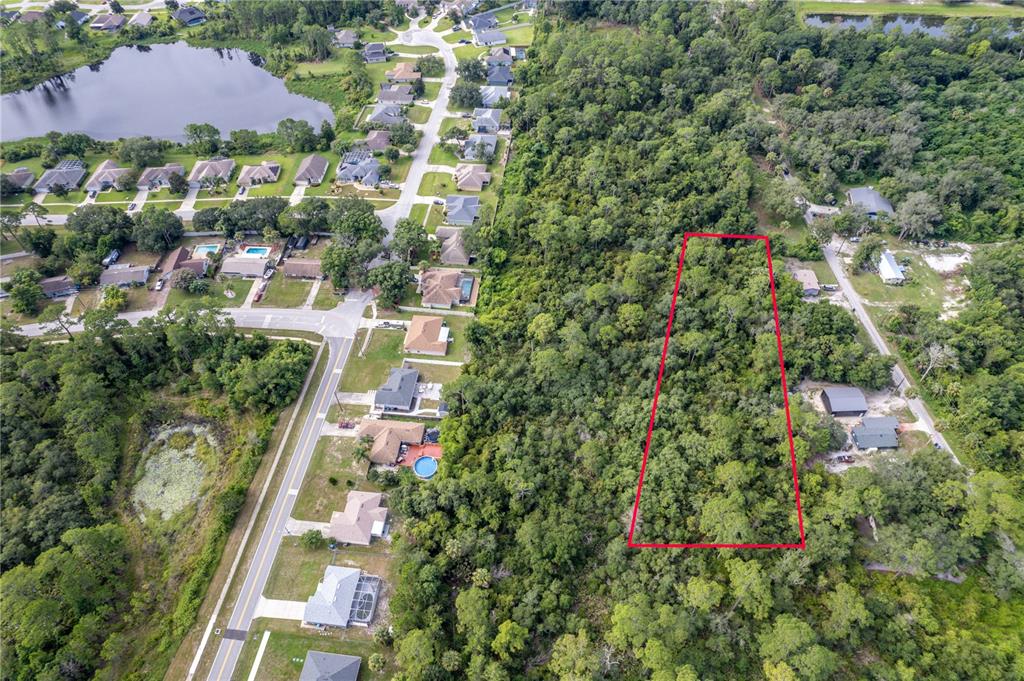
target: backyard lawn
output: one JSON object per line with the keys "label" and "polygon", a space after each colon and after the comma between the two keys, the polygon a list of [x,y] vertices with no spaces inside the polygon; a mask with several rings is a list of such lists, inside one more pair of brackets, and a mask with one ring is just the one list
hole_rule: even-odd
{"label": "backyard lawn", "polygon": [[420,374],[419,381],[425,383],[436,383],[443,384],[453,382],[462,372],[462,366],[452,366],[420,363],[411,358],[406,358],[405,362],[407,366],[418,370]]}
{"label": "backyard lawn", "polygon": [[404,339],[404,331],[375,329],[364,356],[358,356],[366,333],[366,329],[360,329],[357,333],[351,354],[344,370],[340,383],[339,390],[345,392],[366,392],[377,388],[387,379],[390,369],[399,367],[401,363],[402,344]]}
{"label": "backyard lawn", "polygon": [[[360,627],[331,631],[329,635],[300,628],[299,623],[287,622],[280,620],[259,619],[254,621],[240,655],[234,677],[234,681],[245,681],[248,677],[264,632],[271,631],[256,678],[263,679],[298,679],[308,650],[362,657],[359,675],[359,681],[382,681],[393,676],[397,672],[392,659],[394,654],[391,649],[377,644],[372,641],[368,630]],[[382,672],[371,671],[366,662],[374,652],[383,655],[389,662]]]}
{"label": "backyard lawn", "polygon": [[[210,292],[204,296],[200,296],[187,293],[179,289],[172,289],[168,296],[165,307],[169,309],[189,303],[202,301],[215,306],[232,308],[239,307],[244,301],[255,281],[251,279],[242,279],[238,278],[222,282],[218,281],[211,282]],[[234,298],[226,297],[225,291],[230,287],[234,294]]]}
{"label": "backyard lawn", "polygon": [[261,300],[253,304],[257,307],[297,308],[303,305],[311,289],[313,284],[310,280],[285,277],[282,271],[278,271],[273,276]]}
{"label": "backyard lawn", "polygon": [[348,491],[354,489],[376,491],[375,487],[366,482],[365,477],[368,467],[368,460],[356,458],[354,454],[358,443],[355,437],[321,437],[317,443],[310,464],[295,502],[292,517],[303,520],[328,522],[333,512],[344,508]]}
{"label": "backyard lawn", "polygon": [[450,361],[467,361],[470,359],[469,346],[466,330],[474,318],[452,315],[445,315],[444,318],[446,324],[450,330],[449,333],[452,340],[449,344],[448,353],[444,358],[438,358]]}
{"label": "backyard lawn", "polygon": [[508,44],[513,45],[529,45],[533,42],[534,29],[533,24],[522,26],[511,29],[502,29],[506,35]]}
{"label": "backyard lawn", "polygon": [[443,197],[458,191],[450,173],[434,172],[429,172],[424,174],[423,179],[417,192],[418,196],[436,196]]}

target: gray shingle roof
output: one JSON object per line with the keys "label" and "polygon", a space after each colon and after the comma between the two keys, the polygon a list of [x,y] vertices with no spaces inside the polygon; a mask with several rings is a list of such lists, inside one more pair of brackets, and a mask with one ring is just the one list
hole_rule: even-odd
{"label": "gray shingle roof", "polygon": [[303,183],[316,185],[321,183],[329,166],[329,162],[325,157],[315,154],[311,154],[303,159],[300,163],[294,179],[295,184]]}
{"label": "gray shingle roof", "polygon": [[866,400],[861,390],[855,387],[843,386],[831,387],[823,389],[823,398],[827,400],[826,405],[830,407],[832,413],[849,412],[866,412],[868,408]]}
{"label": "gray shingle roof", "polygon": [[890,202],[878,192],[871,187],[855,187],[847,191],[847,196],[850,204],[858,206],[870,215],[886,214],[891,215],[895,212]]}
{"label": "gray shingle roof", "polygon": [[477,217],[479,211],[480,201],[479,196],[448,195],[446,199],[445,213],[447,223],[455,225],[471,225]]}
{"label": "gray shingle roof", "polygon": [[859,449],[882,448],[897,448],[899,444],[897,433],[899,422],[895,417],[865,417],[860,424],[852,429],[853,440]]}
{"label": "gray shingle roof", "polygon": [[376,407],[407,410],[411,409],[415,397],[416,385],[420,374],[416,369],[404,368],[392,368],[387,380],[375,393],[374,403]]}
{"label": "gray shingle roof", "polygon": [[465,142],[463,148],[463,158],[469,160],[481,160],[484,156],[495,152],[497,144],[497,136],[493,134],[473,134],[468,137]]}
{"label": "gray shingle roof", "polygon": [[317,651],[308,651],[300,674],[299,681],[357,681],[362,658],[356,656],[328,653]]}
{"label": "gray shingle roof", "polygon": [[361,572],[358,568],[335,566],[327,566],[324,576],[313,595],[308,599],[304,612],[303,619],[306,623],[342,627],[348,627],[352,605]]}

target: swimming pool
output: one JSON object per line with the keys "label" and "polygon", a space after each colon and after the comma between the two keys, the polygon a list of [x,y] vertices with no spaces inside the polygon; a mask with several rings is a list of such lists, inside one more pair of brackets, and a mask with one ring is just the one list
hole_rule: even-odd
{"label": "swimming pool", "polygon": [[438,468],[438,463],[434,458],[427,456],[422,456],[415,461],[413,465],[413,469],[416,475],[422,478],[427,479],[431,478],[436,472]]}
{"label": "swimming pool", "polygon": [[247,246],[243,249],[242,253],[247,256],[260,257],[264,257],[268,255],[270,251],[270,247],[260,246]]}
{"label": "swimming pool", "polygon": [[192,252],[192,258],[206,257],[209,255],[216,254],[221,248],[219,244],[204,244],[195,246]]}

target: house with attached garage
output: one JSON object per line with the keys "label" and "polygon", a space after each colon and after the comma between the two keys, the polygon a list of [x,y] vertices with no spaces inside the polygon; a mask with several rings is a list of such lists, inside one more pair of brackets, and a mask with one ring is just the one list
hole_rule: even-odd
{"label": "house with attached garage", "polygon": [[871,186],[850,188],[846,193],[847,199],[849,204],[862,210],[867,214],[869,218],[875,219],[883,215],[890,216],[894,214],[893,207],[889,201]]}
{"label": "house with attached garage", "polygon": [[465,246],[462,228],[444,225],[440,225],[436,228],[435,235],[441,244],[440,260],[443,265],[469,265],[470,257]]}
{"label": "house with attached garage", "polygon": [[412,411],[416,400],[416,387],[419,377],[419,372],[415,369],[403,367],[391,369],[388,378],[382,386],[375,391],[373,404],[375,409],[385,412],[407,412]]}
{"label": "house with attached garage", "polygon": [[59,162],[55,167],[45,171],[33,187],[36,192],[49,192],[58,186],[71,191],[79,187],[86,173],[85,165],[81,160],[72,159]]}
{"label": "house with attached garage", "polygon": [[899,265],[890,251],[886,250],[880,256],[878,267],[879,276],[885,284],[892,285],[899,285],[904,283],[905,279],[903,268]]}
{"label": "house with attached garage", "polygon": [[343,544],[369,546],[373,538],[385,537],[387,530],[388,509],[382,505],[383,496],[380,492],[349,491],[344,511],[333,512],[325,535]]}
{"label": "house with attached garage", "polygon": [[425,428],[422,423],[409,422],[386,419],[373,419],[363,418],[357,427],[356,434],[357,438],[361,440],[365,438],[371,441],[368,457],[371,463],[390,466],[396,464],[401,453],[403,445],[410,445],[423,443]]}
{"label": "house with attached garage", "polygon": [[127,24],[131,26],[147,27],[155,20],[155,16],[146,11],[140,11],[131,17]]}
{"label": "house with attached garage", "polygon": [[515,60],[512,49],[507,47],[493,47],[485,59],[486,65],[491,66],[497,65],[510,66]]}
{"label": "house with attached garage", "polygon": [[412,90],[412,86],[401,84],[382,84],[378,94],[378,102],[388,104],[393,104],[403,106],[407,106],[413,103],[414,97]]}
{"label": "house with attached garage", "polygon": [[478,216],[480,205],[480,201],[479,196],[447,195],[445,205],[445,220],[448,224],[457,225],[472,225]]}
{"label": "house with attached garage", "polygon": [[472,41],[474,45],[479,47],[488,46],[502,45],[507,43],[507,37],[502,31],[496,30],[486,30],[473,33]]}
{"label": "house with attached garage", "polygon": [[146,284],[150,273],[150,268],[147,266],[134,266],[126,264],[124,265],[112,265],[101,273],[99,280],[99,286],[116,286],[120,287],[141,286]]}
{"label": "house with attached garage", "polygon": [[497,86],[485,85],[480,87],[482,102],[485,107],[496,107],[504,102],[507,103],[510,99],[510,89],[506,86]]}
{"label": "house with attached garage", "polygon": [[862,450],[871,449],[898,449],[899,443],[897,432],[899,427],[899,421],[894,417],[865,417],[860,425],[856,426],[852,429],[852,437],[857,448]]}
{"label": "house with attached garage", "polygon": [[487,85],[496,86],[507,86],[511,85],[513,81],[513,77],[511,69],[507,66],[499,65],[491,66],[488,70],[486,79]]}
{"label": "house with attached garage", "polygon": [[463,142],[462,151],[464,160],[478,160],[480,161],[492,159],[497,147],[497,136],[493,134],[472,134]]}
{"label": "house with attached garage", "polygon": [[335,32],[332,43],[337,47],[342,48],[354,48],[359,41],[359,37],[357,33],[350,29],[343,29]]}
{"label": "house with attached garage", "polygon": [[124,168],[120,167],[111,160],[107,159],[98,165],[86,184],[85,189],[91,192],[93,191],[98,192],[114,187],[118,182],[119,178],[126,173],[130,172],[131,168]]}
{"label": "house with attached garage", "polygon": [[391,126],[400,124],[406,120],[401,106],[395,104],[377,103],[372,110],[366,121],[368,123],[385,126]]}
{"label": "house with attached garage", "polygon": [[335,178],[339,182],[348,182],[355,183],[370,187],[378,185],[380,181],[380,162],[371,155],[369,151],[353,151],[345,154],[339,164]]}
{"label": "house with attached garage", "polygon": [[472,128],[475,133],[497,133],[501,126],[502,110],[493,108],[475,108],[472,113]]}
{"label": "house with attached garage", "polygon": [[32,183],[35,179],[35,174],[26,167],[17,167],[14,171],[3,175],[4,179],[11,185],[23,191],[28,191]]}
{"label": "house with attached garage", "polygon": [[409,323],[404,341],[403,348],[406,353],[436,356],[445,356],[448,350],[449,330],[441,317],[418,315],[414,315]]}
{"label": "house with attached garage", "polygon": [[498,21],[495,15],[489,12],[468,16],[463,19],[463,25],[466,31],[483,31],[493,29],[498,26]]}
{"label": "house with attached garage", "polygon": [[809,297],[814,297],[819,295],[820,291],[820,287],[816,275],[812,270],[806,269],[798,269],[793,272],[794,279],[801,285],[803,295]]}
{"label": "house with attached garage", "polygon": [[387,52],[384,43],[377,43],[370,43],[365,46],[363,50],[363,58],[365,62],[369,64],[387,62]]}
{"label": "house with attached garage", "polygon": [[368,132],[367,137],[363,140],[356,143],[371,151],[380,151],[386,148],[390,145],[390,132],[386,130],[373,130]]}
{"label": "house with attached garage", "polygon": [[321,184],[329,167],[329,161],[324,157],[316,154],[312,154],[303,158],[298,167],[293,183],[297,186],[312,186]]}
{"label": "house with attached garage", "polygon": [[487,170],[486,165],[480,164],[469,164],[461,163],[457,165],[453,174],[453,179],[459,191],[480,191],[490,182],[492,175]]}
{"label": "house with attached garage", "polygon": [[400,83],[406,83],[420,80],[422,76],[413,62],[398,62],[392,70],[387,71],[385,75],[389,81]]}
{"label": "house with attached garage", "polygon": [[256,185],[277,182],[281,171],[281,167],[279,163],[275,161],[263,161],[258,165],[247,165],[242,167],[240,173],[237,184],[241,187],[250,187]]}
{"label": "house with attached garage", "polygon": [[236,276],[246,278],[259,278],[263,276],[270,264],[269,258],[238,256],[224,257],[221,267],[220,273],[226,276]]}
{"label": "house with attached garage", "polygon": [[303,258],[288,258],[284,263],[284,273],[285,277],[315,279],[323,279],[324,277],[320,260]]}
{"label": "house with attached garage", "polygon": [[356,656],[330,653],[310,650],[306,655],[299,677],[299,681],[358,681],[361,658]]}
{"label": "house with attached garage", "polygon": [[468,304],[472,303],[474,284],[474,279],[472,275],[456,270],[435,268],[428,270],[421,275],[418,284],[417,289],[422,295],[421,303],[423,307],[439,309],[450,309],[455,306]]}
{"label": "house with attached garage", "polygon": [[95,17],[90,25],[90,29],[112,33],[117,31],[124,26],[127,20],[122,14],[100,14]]}
{"label": "house with attached garage", "polygon": [[197,26],[206,22],[206,18],[205,12],[195,7],[186,5],[181,7],[172,13],[172,18],[186,26]]}
{"label": "house with attached garage", "polygon": [[140,175],[137,187],[140,190],[155,190],[164,187],[170,187],[170,175],[175,175],[184,176],[184,165],[177,163],[169,163],[161,167],[147,167]]}
{"label": "house with attached garage", "polygon": [[80,287],[67,275],[62,275],[53,277],[45,278],[39,281],[39,285],[41,288],[44,296],[49,299],[68,296],[77,293]]}
{"label": "house with attached garage", "polygon": [[188,182],[193,189],[212,185],[219,181],[228,182],[235,168],[235,161],[230,158],[213,158],[215,159],[197,161],[188,177]]}
{"label": "house with attached garage", "polygon": [[315,592],[308,600],[304,609],[303,621],[305,625],[321,628],[345,628],[351,625],[367,627],[373,616],[380,584],[380,577],[365,575],[357,568],[329,565]]}
{"label": "house with attached garage", "polygon": [[868,406],[863,393],[860,389],[848,386],[835,386],[824,388],[821,394],[821,401],[827,412],[836,417],[862,416],[867,412]]}

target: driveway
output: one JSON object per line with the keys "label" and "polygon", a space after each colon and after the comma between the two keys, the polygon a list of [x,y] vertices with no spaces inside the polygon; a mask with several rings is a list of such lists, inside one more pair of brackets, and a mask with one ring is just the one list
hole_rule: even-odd
{"label": "driveway", "polygon": [[[846,274],[833,242],[823,247],[825,259],[837,280],[841,290],[850,304],[855,314],[880,354],[888,356],[893,355],[887,344],[865,309],[862,299],[853,286]],[[925,404],[921,399],[908,397],[906,392],[910,382],[897,363],[892,369],[892,377],[894,384],[921,426],[930,434],[934,442],[950,454],[957,465],[962,465],[942,435],[936,428],[933,420]]]}

